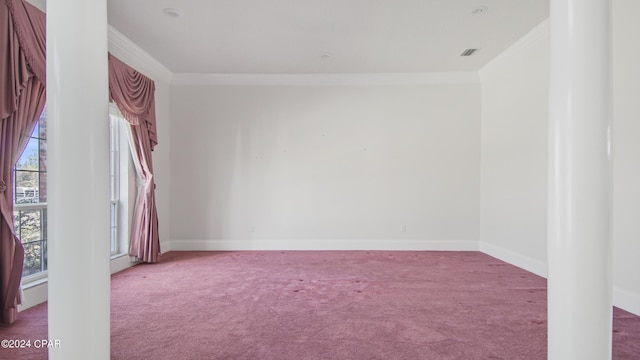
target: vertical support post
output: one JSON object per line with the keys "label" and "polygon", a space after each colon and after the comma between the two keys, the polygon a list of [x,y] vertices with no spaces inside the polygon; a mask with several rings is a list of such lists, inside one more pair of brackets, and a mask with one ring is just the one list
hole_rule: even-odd
{"label": "vertical support post", "polygon": [[49,350],[49,359],[110,359],[110,319],[109,160],[107,29],[107,11],[106,0],[48,0],[47,5],[47,97],[48,121],[49,271],[48,317],[50,341],[57,341]]}
{"label": "vertical support post", "polygon": [[610,0],[551,0],[551,27],[549,147],[548,256],[548,358],[565,360],[578,359],[612,359],[612,271],[611,216],[612,189],[610,95]]}

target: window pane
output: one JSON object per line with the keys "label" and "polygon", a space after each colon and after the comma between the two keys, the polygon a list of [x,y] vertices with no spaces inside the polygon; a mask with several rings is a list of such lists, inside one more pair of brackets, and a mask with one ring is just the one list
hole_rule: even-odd
{"label": "window pane", "polygon": [[110,180],[111,210],[110,219],[111,217],[111,254],[114,255],[120,251],[119,238],[119,227],[118,204],[120,188],[120,176],[119,172],[120,156],[120,146],[119,127],[122,119],[114,114],[110,108]]}
{"label": "window pane", "polygon": [[16,234],[21,240],[25,252],[23,270],[23,276],[27,276],[47,269],[47,262],[46,249],[47,245],[46,230],[47,223],[46,221],[47,209],[38,209],[36,210],[22,210],[14,211],[14,226]]}
{"label": "window pane", "polygon": [[37,121],[35,125],[34,130],[32,132],[31,137],[38,137],[39,135],[39,127],[40,121]]}
{"label": "window pane", "polygon": [[35,241],[39,241],[42,237],[41,230],[41,210],[20,210],[19,212],[17,228],[19,228],[20,238],[23,244]]}
{"label": "window pane", "polygon": [[38,139],[30,138],[28,143],[16,165],[16,169],[34,170],[38,170],[39,163],[38,144]]}
{"label": "window pane", "polygon": [[111,221],[111,255],[117,253],[118,249],[118,233],[117,235],[118,227],[117,206],[118,206],[117,202],[112,202],[111,205],[110,217]]}
{"label": "window pane", "polygon": [[15,173],[16,179],[16,187],[29,188],[38,188],[38,172],[34,171],[17,170]]}
{"label": "window pane", "polygon": [[46,270],[47,270],[48,266],[47,251],[47,243],[44,239],[43,241],[38,241],[26,244],[23,244],[23,246],[25,253],[23,268],[23,277]]}
{"label": "window pane", "polygon": [[20,225],[20,212],[18,211],[14,211],[13,215],[14,225],[14,231],[16,235],[19,239],[21,237],[19,223]]}
{"label": "window pane", "polygon": [[40,241],[32,243],[23,244],[25,254],[24,258],[23,271],[23,276],[25,276],[40,272],[43,266],[42,255],[43,248],[42,243]]}
{"label": "window pane", "polygon": [[38,172],[30,171],[21,171],[15,170],[15,185],[14,202],[18,204],[23,203],[35,203],[39,202],[39,176]]}

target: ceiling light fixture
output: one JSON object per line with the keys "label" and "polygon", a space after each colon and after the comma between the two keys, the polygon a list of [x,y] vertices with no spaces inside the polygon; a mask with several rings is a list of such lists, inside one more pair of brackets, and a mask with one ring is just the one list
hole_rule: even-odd
{"label": "ceiling light fixture", "polygon": [[471,14],[476,15],[480,15],[485,13],[488,11],[488,7],[483,5],[477,7],[471,11]]}
{"label": "ceiling light fixture", "polygon": [[162,10],[165,15],[172,18],[176,18],[180,17],[180,12],[178,9],[172,8],[165,8]]}

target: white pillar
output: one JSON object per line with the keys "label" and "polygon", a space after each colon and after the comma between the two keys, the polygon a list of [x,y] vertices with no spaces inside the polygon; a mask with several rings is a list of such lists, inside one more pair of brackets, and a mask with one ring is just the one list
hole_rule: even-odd
{"label": "white pillar", "polygon": [[551,0],[551,37],[549,126],[548,282],[548,359],[611,359],[612,308],[611,181],[610,59],[609,0]]}
{"label": "white pillar", "polygon": [[49,340],[60,342],[60,347],[49,348],[49,359],[110,359],[110,327],[109,158],[107,31],[107,13],[106,0],[47,0],[47,98],[48,120],[48,214],[49,289],[48,300]]}

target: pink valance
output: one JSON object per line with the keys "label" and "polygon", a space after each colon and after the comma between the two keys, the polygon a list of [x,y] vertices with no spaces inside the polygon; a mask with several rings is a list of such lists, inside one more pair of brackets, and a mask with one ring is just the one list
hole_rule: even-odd
{"label": "pink valance", "polygon": [[145,122],[144,127],[147,129],[152,150],[158,144],[158,140],[156,126],[155,101],[155,84],[152,80],[129,66],[114,56],[109,53],[109,86],[110,100],[115,102],[122,114],[129,123],[133,125],[141,125],[141,122]]}
{"label": "pink valance", "polygon": [[0,0],[4,2],[0,21],[3,31],[0,41],[0,71],[4,79],[0,83],[0,94],[2,98],[0,102],[0,118],[4,119],[15,112],[18,106],[17,100],[31,77],[35,76],[42,84],[46,86],[46,64],[45,55],[46,51],[45,38],[46,17],[44,13],[26,1],[18,0]]}

